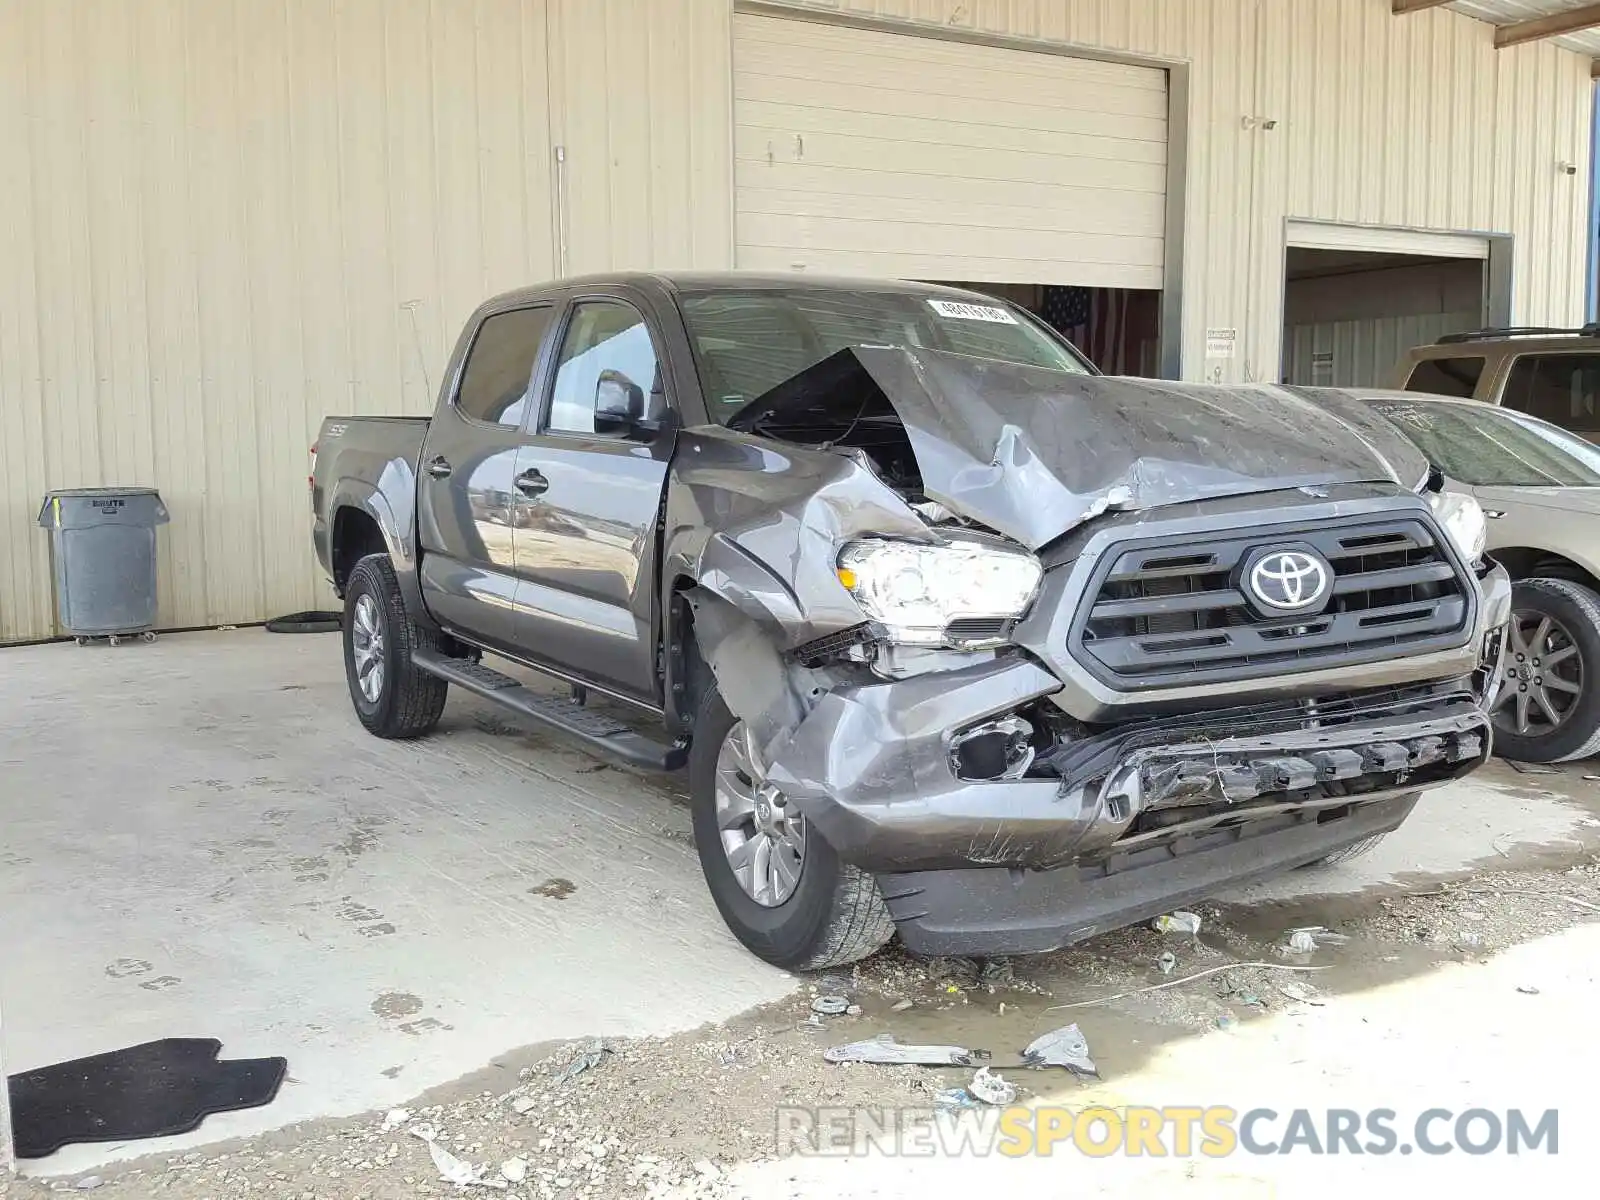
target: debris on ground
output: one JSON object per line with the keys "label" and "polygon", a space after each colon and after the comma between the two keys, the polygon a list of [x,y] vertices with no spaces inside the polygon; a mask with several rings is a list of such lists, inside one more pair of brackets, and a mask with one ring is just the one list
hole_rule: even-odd
{"label": "debris on ground", "polygon": [[997,986],[1009,985],[1015,982],[1015,973],[1011,961],[1006,958],[992,958],[984,961],[979,974],[979,983],[990,988],[991,992]]}
{"label": "debris on ground", "polygon": [[1202,921],[1199,915],[1189,911],[1180,910],[1159,916],[1152,921],[1152,928],[1158,932],[1170,934],[1178,934],[1197,935],[1201,929]]}
{"label": "debris on ground", "polygon": [[915,1007],[915,1001],[909,998],[904,998],[895,1002],[891,1007],[891,1011],[897,1013],[907,1011]]}
{"label": "debris on ground", "polygon": [[1088,1042],[1078,1025],[1074,1023],[1039,1036],[1022,1051],[1023,1064],[1031,1068],[1061,1067],[1082,1078],[1099,1078],[1098,1068],[1091,1058]]}
{"label": "debris on ground", "polygon": [[1323,926],[1308,926],[1295,928],[1287,931],[1287,950],[1296,953],[1310,953],[1322,946],[1342,944],[1350,940],[1347,935],[1337,933]]}
{"label": "debris on ground", "polygon": [[500,1173],[507,1182],[515,1184],[525,1180],[528,1172],[528,1164],[525,1158],[518,1156],[505,1160],[500,1167]]}
{"label": "debris on ground", "polygon": [[1558,769],[1549,765],[1523,762],[1507,759],[1502,759],[1505,764],[1518,773],[1534,775],[1561,774]]}
{"label": "debris on ground", "polygon": [[503,1189],[507,1184],[501,1180],[488,1180],[484,1178],[484,1168],[474,1166],[438,1144],[438,1131],[433,1125],[425,1123],[411,1127],[410,1132],[427,1144],[432,1159],[442,1181],[462,1187],[481,1186]]}
{"label": "debris on ground", "polygon": [[384,1128],[388,1130],[395,1130],[406,1124],[411,1118],[410,1112],[403,1108],[390,1109],[385,1117]]}
{"label": "debris on ground", "polygon": [[977,1108],[979,1103],[966,1088],[952,1088],[941,1090],[934,1095],[934,1104],[936,1109],[944,1111],[952,1111]]}
{"label": "debris on ground", "polygon": [[1013,1103],[1017,1097],[1017,1087],[997,1074],[992,1074],[990,1068],[984,1067],[978,1070],[967,1089],[970,1094],[983,1103],[995,1106],[1004,1106]]}
{"label": "debris on ground", "polygon": [[891,1065],[954,1066],[971,1066],[980,1061],[987,1061],[991,1055],[986,1051],[947,1045],[917,1045],[900,1043],[890,1034],[883,1034],[875,1038],[831,1048],[824,1052],[825,1060],[832,1063],[858,1062]]}
{"label": "debris on ground", "polygon": [[971,986],[977,984],[983,970],[975,959],[956,956],[945,956],[930,960],[927,967],[928,979],[937,982],[952,980],[960,985]]}
{"label": "debris on ground", "polygon": [[1196,972],[1165,982],[1087,1000],[1050,1006],[1043,1011],[1050,1012],[1100,1005],[1173,988],[1220,972],[1238,969],[1260,969],[1276,971],[1292,971],[1309,972],[1329,970],[1324,966],[1290,965],[1260,961],[1249,961],[1221,965]]}
{"label": "debris on ground", "polygon": [[1291,1000],[1316,1006],[1322,1006],[1325,1002],[1315,996],[1307,989],[1298,984],[1291,982],[1277,984],[1279,992]]}
{"label": "debris on ground", "polygon": [[849,1016],[860,1016],[864,1010],[860,1005],[852,1004],[847,1006],[845,1013]]}
{"label": "debris on ground", "polygon": [[825,1016],[833,1016],[845,1014],[850,1006],[848,999],[842,995],[819,995],[812,999],[810,1006],[812,1012]]}
{"label": "debris on ground", "polygon": [[1534,986],[1525,985],[1516,987],[1517,992],[1526,995],[1540,995],[1540,989]]}
{"label": "debris on ground", "polygon": [[557,1083],[563,1083],[569,1081],[586,1071],[597,1067],[610,1052],[601,1039],[595,1039],[587,1043],[584,1048],[557,1077]]}
{"label": "debris on ground", "polygon": [[74,1186],[77,1190],[94,1190],[100,1188],[104,1182],[103,1178],[97,1175],[88,1175],[77,1180]]}
{"label": "debris on ground", "polygon": [[1157,960],[1157,964],[1159,969],[1163,975],[1170,975],[1176,964],[1176,957],[1172,952],[1168,951],[1162,953]]}

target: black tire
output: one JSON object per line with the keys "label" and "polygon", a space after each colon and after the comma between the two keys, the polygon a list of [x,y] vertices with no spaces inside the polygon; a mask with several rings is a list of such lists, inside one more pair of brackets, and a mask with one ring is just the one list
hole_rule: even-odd
{"label": "black tire", "polygon": [[[375,553],[361,559],[350,574],[347,586],[342,638],[347,681],[355,710],[365,729],[379,737],[393,739],[415,738],[432,730],[437,723],[447,700],[448,684],[415,668],[411,658],[413,648],[432,648],[432,637],[410,620],[388,555]],[[364,595],[373,598],[384,645],[384,677],[376,700],[369,700],[358,681],[352,632],[356,608]]]}
{"label": "black tire", "polygon": [[1336,866],[1366,856],[1390,835],[1386,833],[1372,835],[1353,843],[1307,865],[1307,868],[1315,868]]}
{"label": "black tire", "polygon": [[[1512,595],[1513,629],[1499,677],[1500,692],[1492,706],[1495,753],[1516,761],[1551,763],[1586,757],[1600,751],[1600,652],[1600,595],[1584,584],[1561,579],[1543,578],[1515,582]],[[1528,705],[1528,731],[1517,731],[1519,700],[1544,686],[1562,719],[1553,724],[1536,703]],[[1556,667],[1540,662],[1531,645],[1520,651],[1515,639],[1533,640],[1545,618],[1552,623],[1539,647],[1565,655]],[[1559,677],[1564,688],[1578,686],[1578,691],[1551,695],[1552,681]],[[1569,646],[1577,652],[1565,654]]]}
{"label": "black tire", "polygon": [[782,969],[805,971],[842,966],[868,957],[889,941],[895,931],[874,878],[843,861],[812,826],[807,829],[800,878],[790,899],[775,907],[762,906],[744,891],[724,854],[716,820],[715,779],[718,754],[735,720],[715,688],[707,688],[699,709],[688,765],[695,843],[713,901],[735,937],[758,957]]}

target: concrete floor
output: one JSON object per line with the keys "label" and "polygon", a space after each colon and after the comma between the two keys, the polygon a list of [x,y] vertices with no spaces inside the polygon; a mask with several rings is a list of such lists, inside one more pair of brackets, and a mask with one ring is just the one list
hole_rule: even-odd
{"label": "concrete floor", "polygon": [[[156,1143],[70,1147],[31,1169],[52,1173],[400,1103],[521,1046],[584,1035],[657,1035],[722,1019],[788,992],[793,980],[746,955],[724,930],[704,890],[674,784],[610,768],[557,740],[527,733],[470,698],[454,697],[438,735],[415,743],[380,742],[362,731],[350,710],[335,636],[275,636],[253,630],[163,637],[155,646],[50,646],[0,651],[0,995],[5,1070],[15,1071],[165,1036],[219,1037],[229,1056],[286,1055],[292,1078],[271,1107],[208,1118],[197,1133]],[[1300,873],[1239,894],[1246,902],[1346,891],[1522,859],[1593,838],[1596,822],[1582,772],[1520,776],[1499,765],[1467,783],[1431,795],[1403,830],[1361,867]]]}
{"label": "concrete floor", "polygon": [[[454,698],[437,737],[414,743],[380,742],[360,728],[349,705],[336,636],[280,636],[247,630],[163,637],[156,645],[55,645],[0,652],[0,989],[7,1072],[168,1036],[219,1037],[226,1056],[286,1055],[292,1080],[269,1107],[210,1117],[196,1134],[160,1143],[161,1150],[397,1103],[479,1068],[507,1049],[582,1035],[666,1033],[725,1018],[788,991],[791,979],[751,957],[727,936],[702,885],[684,810],[662,786],[513,728],[467,698]],[[53,1174],[123,1155],[117,1147],[72,1146],[37,1165]],[[132,1142],[128,1157],[157,1147]]]}

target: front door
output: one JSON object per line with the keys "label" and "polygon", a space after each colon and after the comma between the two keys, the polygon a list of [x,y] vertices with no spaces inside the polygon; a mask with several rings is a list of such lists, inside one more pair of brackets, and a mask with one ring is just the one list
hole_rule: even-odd
{"label": "front door", "polygon": [[[536,489],[516,536],[525,645],[536,658],[624,695],[656,702],[654,583],[657,567],[657,525],[672,447],[672,421],[661,421],[669,406],[655,339],[641,311],[618,298],[579,299],[571,308],[557,353],[550,397],[540,432],[518,458],[518,481]],[[631,397],[639,415],[660,425],[658,432],[622,427],[595,414],[615,405],[620,398]]]}
{"label": "front door", "polygon": [[517,525],[527,514],[525,499],[516,484],[518,457],[529,440],[528,428],[537,393],[534,384],[540,351],[552,322],[554,307],[543,305],[498,312],[485,318],[471,344],[452,403],[442,407],[430,425],[419,471],[419,527],[424,585],[430,609],[439,622],[477,641],[509,648],[516,644],[518,622],[515,541]]}

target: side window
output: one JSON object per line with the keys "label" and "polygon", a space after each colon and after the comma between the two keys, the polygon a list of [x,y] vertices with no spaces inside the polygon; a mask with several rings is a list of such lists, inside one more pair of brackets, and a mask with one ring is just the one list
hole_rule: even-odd
{"label": "side window", "polygon": [[1600,432],[1600,414],[1596,411],[1600,397],[1600,354],[1538,354],[1521,356],[1513,364],[1502,401],[1504,406],[1542,419],[1566,429],[1584,433]]}
{"label": "side window", "polygon": [[488,318],[481,327],[467,358],[457,398],[457,409],[477,421],[520,428],[532,399],[530,395],[532,372],[554,311],[550,306],[507,311]]}
{"label": "side window", "polygon": [[657,358],[646,323],[638,311],[620,302],[586,301],[576,307],[560,351],[548,425],[552,431],[594,435],[596,409],[625,411],[636,417],[655,415],[661,406]]}
{"label": "side window", "polygon": [[1482,357],[1423,359],[1415,367],[1405,386],[1405,390],[1461,398],[1472,398],[1485,368],[1486,360]]}

